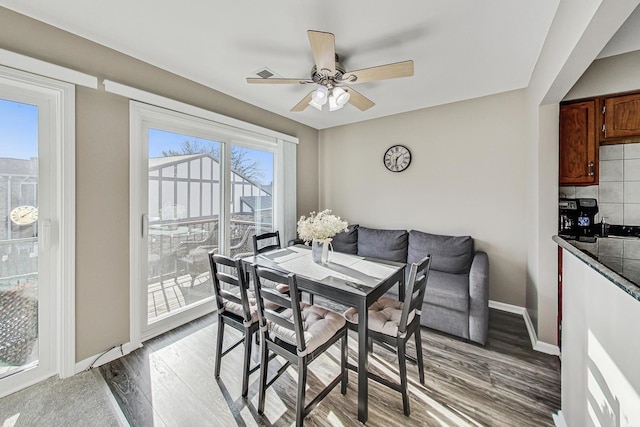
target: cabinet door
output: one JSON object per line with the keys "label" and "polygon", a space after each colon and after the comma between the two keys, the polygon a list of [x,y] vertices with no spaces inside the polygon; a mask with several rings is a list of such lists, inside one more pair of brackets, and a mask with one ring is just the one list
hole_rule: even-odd
{"label": "cabinet door", "polygon": [[596,121],[596,107],[595,100],[560,106],[560,125],[559,180],[561,185],[590,185],[598,183],[598,147],[595,135]]}
{"label": "cabinet door", "polygon": [[627,137],[640,135],[640,94],[629,95],[605,98],[604,103],[605,109],[604,116],[605,126],[603,135],[605,139]]}

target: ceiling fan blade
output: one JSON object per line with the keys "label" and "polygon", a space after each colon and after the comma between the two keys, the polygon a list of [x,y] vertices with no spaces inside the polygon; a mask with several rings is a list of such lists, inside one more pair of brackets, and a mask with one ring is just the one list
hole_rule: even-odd
{"label": "ceiling fan blade", "polygon": [[312,95],[314,91],[313,91],[309,93],[308,93],[303,99],[290,110],[293,112],[299,112],[304,110],[308,105],[312,98]]}
{"label": "ceiling fan blade", "polygon": [[307,79],[280,78],[246,78],[247,83],[258,84],[304,84],[312,82]]}
{"label": "ceiling fan blade", "polygon": [[[343,75],[342,80],[349,84],[357,84],[372,81],[389,79],[413,76],[414,72],[414,65],[412,60],[406,61],[369,68],[348,72]],[[356,80],[350,80],[355,76]]]}
{"label": "ceiling fan blade", "polygon": [[344,87],[345,90],[350,94],[349,103],[353,105],[362,111],[364,111],[374,106],[375,103],[350,87]]}
{"label": "ceiling fan blade", "polygon": [[329,70],[329,74],[332,76],[336,73],[335,66],[335,39],[334,34],[330,33],[309,30],[308,35],[314,59],[318,72],[324,69]]}

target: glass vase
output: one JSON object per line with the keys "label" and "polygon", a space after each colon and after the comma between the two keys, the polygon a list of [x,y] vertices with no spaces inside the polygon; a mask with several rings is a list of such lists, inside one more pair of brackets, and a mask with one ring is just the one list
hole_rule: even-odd
{"label": "glass vase", "polygon": [[312,258],[314,262],[320,264],[325,265],[330,262],[331,254],[333,250],[331,243],[332,239],[313,239],[312,244]]}

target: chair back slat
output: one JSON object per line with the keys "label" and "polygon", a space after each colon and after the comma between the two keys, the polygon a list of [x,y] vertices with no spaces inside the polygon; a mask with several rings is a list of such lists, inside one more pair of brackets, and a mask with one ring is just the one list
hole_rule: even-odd
{"label": "chair back slat", "polygon": [[[214,254],[213,251],[208,254],[212,279],[214,286],[215,297],[218,310],[224,310],[224,301],[228,301],[243,305],[243,317],[245,322],[250,322],[252,317],[247,291],[246,276],[240,260],[233,259],[219,254]],[[229,273],[223,272],[219,269],[224,265],[229,270],[235,270],[236,276]],[[238,288],[237,294],[223,288],[223,284],[227,285],[231,288]]]}
{"label": "chair back slat", "polygon": [[[298,351],[303,353],[306,349],[306,345],[304,339],[304,332],[300,306],[300,301],[297,284],[296,276],[292,273],[286,274],[266,268],[255,265],[252,266],[254,273],[254,282],[260,326],[263,331],[267,326],[267,320],[294,333]],[[262,279],[266,279],[276,283],[287,285],[289,286],[289,296],[262,286]],[[292,314],[290,318],[285,317],[282,313],[271,310],[265,309],[264,300],[273,302],[283,307],[290,309]]]}
{"label": "chair back slat", "polygon": [[279,313],[269,309],[265,309],[264,313],[265,319],[282,327],[295,332],[295,326],[292,321],[286,318]]}
{"label": "chair back slat", "polygon": [[[409,315],[415,310],[420,311],[424,300],[425,290],[432,256],[428,255],[416,263],[411,264],[411,268],[407,285],[406,283],[405,300],[398,330],[399,333],[405,333],[408,325]],[[419,313],[414,316],[419,320]]]}
{"label": "chair back slat", "polygon": [[218,270],[216,275],[219,281],[223,282],[232,286],[238,286],[240,285],[238,277],[233,276],[230,274],[225,273]]}
{"label": "chair back slat", "polygon": [[279,292],[271,288],[262,287],[261,289],[262,297],[263,299],[278,305],[284,308],[292,308],[293,304],[292,301],[288,295]]}
{"label": "chair back slat", "polygon": [[268,232],[253,236],[253,243],[254,255],[256,255],[272,250],[281,248],[281,244],[280,240],[279,231],[272,232]]}
{"label": "chair back slat", "polygon": [[243,305],[242,304],[242,300],[241,297],[234,293],[222,289],[220,290],[220,294],[221,296],[223,301],[228,301]]}

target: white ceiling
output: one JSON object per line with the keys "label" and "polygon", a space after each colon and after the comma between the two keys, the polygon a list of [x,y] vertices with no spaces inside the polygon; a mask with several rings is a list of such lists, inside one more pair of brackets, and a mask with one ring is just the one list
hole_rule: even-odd
{"label": "white ceiling", "polygon": [[[181,2],[165,0],[55,0],[0,0],[1,5],[99,43],[205,85],[239,99],[318,129],[326,128],[521,88],[527,86],[558,4],[559,0],[494,0],[490,1],[412,0],[389,2],[367,0],[325,1],[278,0],[271,2],[196,0]],[[279,77],[308,78],[313,62],[306,31],[310,29],[335,33],[337,51],[347,71],[412,59],[416,70],[413,77],[359,84],[356,89],[377,104],[364,113],[350,105],[336,112],[319,111],[309,107],[304,112],[294,113],[289,110],[313,88],[302,85],[248,85],[245,79],[266,66]]]}

